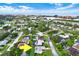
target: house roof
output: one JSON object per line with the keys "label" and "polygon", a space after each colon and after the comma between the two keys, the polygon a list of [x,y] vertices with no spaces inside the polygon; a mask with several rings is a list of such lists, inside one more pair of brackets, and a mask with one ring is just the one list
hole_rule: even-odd
{"label": "house roof", "polygon": [[7,45],[5,44],[9,41],[5,39],[6,40],[1,41],[0,44],[1,45]]}
{"label": "house roof", "polygon": [[57,41],[58,43],[62,41],[63,39],[64,38],[60,37],[59,38]]}
{"label": "house roof", "polygon": [[29,36],[25,36],[22,40],[24,42],[25,42],[31,38]]}
{"label": "house roof", "polygon": [[67,50],[69,50],[71,55],[78,55],[79,53],[79,51],[76,49],[72,47]]}
{"label": "house roof", "polygon": [[37,40],[35,43],[35,45],[42,45],[44,41],[42,40]]}
{"label": "house roof", "polygon": [[69,38],[69,35],[59,35],[60,37],[65,38]]}
{"label": "house roof", "polygon": [[74,48],[78,50],[79,50],[79,43],[77,43],[73,45]]}
{"label": "house roof", "polygon": [[24,37],[28,40],[30,39],[30,36],[28,36]]}
{"label": "house roof", "polygon": [[42,32],[38,32],[37,35],[42,36],[43,36],[43,33]]}
{"label": "house roof", "polygon": [[79,40],[77,40],[76,43],[79,43]]}
{"label": "house roof", "polygon": [[43,46],[36,46],[35,49],[35,53],[37,53],[41,54],[43,52],[43,48],[44,49],[46,48]]}

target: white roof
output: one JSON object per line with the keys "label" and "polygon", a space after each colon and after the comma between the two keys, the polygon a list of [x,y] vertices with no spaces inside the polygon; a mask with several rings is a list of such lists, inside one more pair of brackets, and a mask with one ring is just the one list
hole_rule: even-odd
{"label": "white roof", "polygon": [[42,32],[38,32],[37,35],[42,36],[43,36],[43,33]]}
{"label": "white roof", "polygon": [[6,45],[6,44],[8,41],[9,40],[4,40],[0,42],[0,45]]}
{"label": "white roof", "polygon": [[26,39],[29,40],[31,38],[28,36],[26,36]]}
{"label": "white roof", "polygon": [[37,53],[41,54],[42,53],[44,48],[46,47],[43,46],[36,46],[35,49],[35,53]]}
{"label": "white roof", "polygon": [[30,27],[27,29],[30,31],[33,29]]}
{"label": "white roof", "polygon": [[44,41],[42,40],[37,40],[35,43],[35,45],[42,45]]}
{"label": "white roof", "polygon": [[17,28],[17,30],[20,30],[22,28]]}
{"label": "white roof", "polygon": [[65,38],[69,38],[69,35],[58,35],[61,37]]}
{"label": "white roof", "polygon": [[11,24],[6,24],[3,26],[11,26]]}

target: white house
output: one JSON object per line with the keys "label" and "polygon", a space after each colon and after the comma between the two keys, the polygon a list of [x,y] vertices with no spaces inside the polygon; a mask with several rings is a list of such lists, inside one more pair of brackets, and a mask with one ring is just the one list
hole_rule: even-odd
{"label": "white house", "polygon": [[45,18],[48,20],[58,19],[62,19],[61,18],[51,17],[46,17],[48,16],[44,17]]}
{"label": "white house", "polygon": [[43,49],[45,49],[45,47],[43,46],[36,46],[35,49],[35,53],[41,54],[42,52],[43,54]]}
{"label": "white house", "polygon": [[42,32],[38,32],[37,35],[39,36],[43,36],[43,33]]}
{"label": "white house", "polygon": [[8,41],[9,40],[4,39],[6,40],[0,41],[0,47],[2,45],[6,45]]}
{"label": "white house", "polygon": [[37,40],[35,43],[35,45],[41,45],[45,42],[42,40]]}
{"label": "white house", "polygon": [[65,38],[69,38],[69,35],[58,35],[61,37],[65,39]]}

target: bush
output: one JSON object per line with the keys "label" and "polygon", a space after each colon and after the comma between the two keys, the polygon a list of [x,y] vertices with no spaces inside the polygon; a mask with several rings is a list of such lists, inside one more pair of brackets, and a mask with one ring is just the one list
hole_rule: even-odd
{"label": "bush", "polygon": [[18,36],[18,33],[12,33],[11,36],[11,38],[14,38]]}
{"label": "bush", "polygon": [[7,30],[11,28],[11,26],[4,26],[3,29]]}

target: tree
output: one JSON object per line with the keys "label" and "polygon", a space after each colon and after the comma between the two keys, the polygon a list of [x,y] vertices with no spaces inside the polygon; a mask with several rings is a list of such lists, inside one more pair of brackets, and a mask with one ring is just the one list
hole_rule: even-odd
{"label": "tree", "polygon": [[10,33],[8,32],[4,33],[0,36],[0,41],[6,38]]}
{"label": "tree", "polygon": [[59,44],[56,46],[59,51],[61,51],[63,48],[64,47],[60,44]]}
{"label": "tree", "polygon": [[66,45],[71,47],[74,43],[74,40],[72,40],[68,39],[67,41],[66,39]]}
{"label": "tree", "polygon": [[61,56],[69,56],[70,55],[68,51],[66,50],[61,50],[60,53],[61,51]]}
{"label": "tree", "polygon": [[22,50],[18,49],[20,48],[13,47],[10,52],[10,55],[13,56],[20,56],[22,52]]}
{"label": "tree", "polygon": [[38,27],[37,27],[39,31],[41,31],[42,32],[47,30],[46,25],[47,23],[45,21],[41,20],[38,22]]}
{"label": "tree", "polygon": [[14,38],[18,36],[18,33],[12,33],[11,36],[11,38]]}
{"label": "tree", "polygon": [[10,29],[12,27],[10,26],[4,26],[3,29],[6,30]]}
{"label": "tree", "polygon": [[54,17],[58,17],[58,15],[54,15]]}
{"label": "tree", "polygon": [[59,37],[60,36],[54,36],[52,37],[53,41],[53,42],[58,43]]}
{"label": "tree", "polygon": [[4,21],[0,20],[0,23],[1,25],[4,24]]}
{"label": "tree", "polygon": [[14,47],[11,48],[10,55],[13,56],[20,56],[22,54],[23,50],[22,50],[17,47],[18,45],[18,44],[17,42],[14,46]]}

